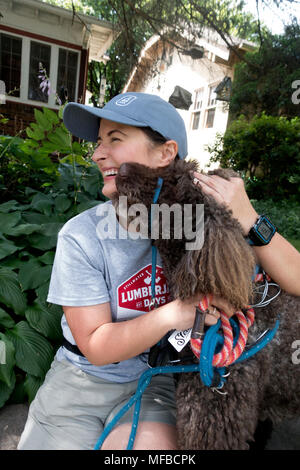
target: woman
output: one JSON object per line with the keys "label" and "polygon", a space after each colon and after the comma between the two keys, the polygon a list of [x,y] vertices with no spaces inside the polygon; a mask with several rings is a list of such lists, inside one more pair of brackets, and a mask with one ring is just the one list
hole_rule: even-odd
{"label": "woman", "polygon": [[[18,449],[92,449],[104,427],[135,392],[139,376],[147,367],[147,351],[172,329],[184,330],[193,326],[197,297],[185,302],[177,300],[168,302],[166,284],[159,256],[156,274],[160,287],[158,294],[159,307],[149,312],[149,274],[151,270],[151,240],[134,240],[117,219],[110,201],[84,212],[72,219],[64,226],[59,235],[49,292],[48,301],[63,306],[64,313],[62,325],[65,340],[64,346],[60,348],[44,382],[30,408],[28,419]],[[140,93],[125,93],[114,98],[102,109],[92,108],[74,103],[67,104],[64,113],[65,126],[76,136],[98,142],[93,158],[103,176],[103,194],[109,198],[116,192],[115,177],[121,164],[130,161],[139,162],[151,167],[164,167],[175,158],[185,158],[187,152],[186,133],[183,121],[174,107],[157,96]],[[168,375],[154,377],[143,396],[140,418],[134,449],[176,449],[175,411],[173,378]],[[260,263],[268,273],[288,291],[299,294],[300,256],[298,252],[276,233],[267,246],[254,248]],[[239,178],[224,182],[221,178],[195,174],[197,184],[219,201],[226,202],[240,221],[246,236],[257,217]],[[103,445],[103,449],[126,449],[131,426],[132,409],[110,433]],[[232,314],[232,308],[219,298],[213,298],[213,305]],[[214,315],[207,315],[207,323],[212,324],[217,320]]]}

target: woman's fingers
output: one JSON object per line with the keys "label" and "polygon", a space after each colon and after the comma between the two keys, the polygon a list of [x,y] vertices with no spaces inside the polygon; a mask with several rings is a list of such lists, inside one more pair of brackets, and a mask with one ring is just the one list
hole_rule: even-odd
{"label": "woman's fingers", "polygon": [[205,320],[205,324],[209,326],[216,324],[220,317],[220,313],[218,309],[216,307],[210,306],[208,310],[209,310],[209,313],[206,314]]}
{"label": "woman's fingers", "polygon": [[200,186],[202,190],[205,194],[210,195],[219,203],[224,203],[224,199],[221,192],[217,188],[212,180],[209,180],[210,177],[205,177],[203,178],[204,175],[197,174],[195,173],[196,176],[194,178],[193,183]]}
{"label": "woman's fingers", "polygon": [[232,177],[228,180],[225,179],[217,175],[206,175],[195,172],[193,181],[195,185],[199,185],[204,193],[211,196],[220,204],[225,204],[228,209],[232,211],[232,216],[239,221],[242,227],[244,235],[247,235],[251,227],[257,219],[257,214],[249,199],[242,179],[238,177]]}

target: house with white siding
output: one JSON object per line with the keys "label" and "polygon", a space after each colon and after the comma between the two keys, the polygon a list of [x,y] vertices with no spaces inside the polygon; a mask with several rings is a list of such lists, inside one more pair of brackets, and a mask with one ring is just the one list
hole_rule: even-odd
{"label": "house with white siding", "polygon": [[[115,33],[111,24],[87,15],[75,14],[70,10],[55,6],[36,0],[0,0],[0,114],[9,118],[9,122],[1,129],[0,133],[15,134],[26,127],[33,117],[33,108],[38,107],[47,107],[58,110],[60,100],[62,104],[66,100],[85,103],[87,72],[88,64],[90,60],[102,61],[106,60],[105,54],[115,38]],[[50,82],[50,94],[48,86],[44,90],[40,88],[41,80],[39,70],[41,64]]]}

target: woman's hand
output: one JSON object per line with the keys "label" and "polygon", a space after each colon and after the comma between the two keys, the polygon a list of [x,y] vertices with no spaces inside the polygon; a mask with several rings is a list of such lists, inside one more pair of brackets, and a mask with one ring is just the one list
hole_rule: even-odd
{"label": "woman's hand", "polygon": [[[198,306],[202,296],[197,295],[189,299],[182,301],[178,299],[173,301],[174,305],[174,312],[175,318],[172,319],[172,325],[170,329],[174,329],[182,331],[193,327],[194,321],[195,320],[196,306]],[[210,313],[207,313],[205,319],[205,324],[210,325],[215,324],[218,320],[220,316],[220,310],[225,311],[230,318],[235,312],[234,309],[227,301],[222,298],[217,296],[213,296],[208,309]]]}
{"label": "woman's hand", "polygon": [[[282,289],[293,295],[300,296],[300,253],[284,238],[276,232],[269,245],[253,247],[257,260],[257,262]],[[217,202],[225,204],[227,208],[231,210],[233,215],[241,224],[244,236],[247,236],[251,228],[256,221],[258,216],[249,199],[245,190],[244,184],[242,179],[238,177],[232,177],[228,180],[224,179],[217,175],[206,175],[196,172],[194,174],[194,183],[199,184],[204,193],[212,196]]]}
{"label": "woman's hand", "polygon": [[218,203],[227,205],[225,206],[232,211],[233,215],[240,223],[242,227],[244,235],[248,235],[250,229],[258,218],[258,215],[251,203],[245,190],[244,183],[242,179],[238,177],[232,177],[228,180],[225,179],[217,175],[207,175],[196,172],[194,174],[194,183],[199,184],[205,193],[212,196]]}

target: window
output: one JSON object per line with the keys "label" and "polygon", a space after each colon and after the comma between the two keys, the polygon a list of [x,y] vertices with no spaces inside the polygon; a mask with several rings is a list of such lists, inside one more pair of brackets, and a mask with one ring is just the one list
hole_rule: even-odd
{"label": "window", "polygon": [[192,119],[191,126],[192,130],[195,130],[199,128],[200,122],[201,110],[203,106],[203,103],[204,89],[202,88],[195,91],[195,96],[193,109],[192,114]]}
{"label": "window", "polygon": [[58,73],[57,80],[57,84],[56,91],[63,105],[66,101],[75,101],[76,82],[77,70],[78,57],[78,53],[64,49],[59,48],[59,52]]}
{"label": "window", "polygon": [[[74,49],[65,47],[49,42],[33,39],[28,35],[23,36],[19,35],[2,33],[0,24],[0,102],[6,99],[5,90],[8,97],[9,101],[18,102],[31,105],[42,105],[55,108],[60,104],[57,99],[56,94],[59,96],[62,103],[66,101],[77,101],[78,87],[78,80],[80,60],[80,52],[75,45]],[[45,69],[45,79],[41,78],[41,69]],[[41,88],[42,80],[45,86]],[[45,81],[46,78],[49,82]]]}
{"label": "window", "polygon": [[212,128],[214,124],[215,113],[216,109],[216,94],[214,90],[215,90],[216,85],[211,85],[209,88],[208,99],[206,113],[205,127],[208,128]]}
{"label": "window", "polygon": [[214,123],[215,112],[215,108],[212,108],[207,110],[206,121],[206,128],[212,128]]}
{"label": "window", "polygon": [[28,99],[36,101],[48,102],[48,96],[49,90],[48,88],[43,91],[40,87],[41,80],[39,77],[40,63],[42,66],[46,71],[47,76],[49,76],[50,66],[51,50],[51,46],[44,44],[31,41],[30,54],[29,76]]}
{"label": "window", "polygon": [[6,91],[11,96],[20,97],[21,70],[22,41],[23,40],[12,36],[8,35],[0,33],[0,78],[5,84]]}
{"label": "window", "polygon": [[194,110],[197,110],[202,108],[203,100],[203,93],[204,91],[202,87],[201,89],[197,90],[196,91],[194,106]]}
{"label": "window", "polygon": [[216,94],[214,90],[215,89],[215,85],[209,87],[209,91],[208,106],[215,106],[216,104]]}
{"label": "window", "polygon": [[195,130],[199,128],[200,116],[201,113],[199,112],[195,112],[197,113],[193,113],[192,128],[194,130]]}

